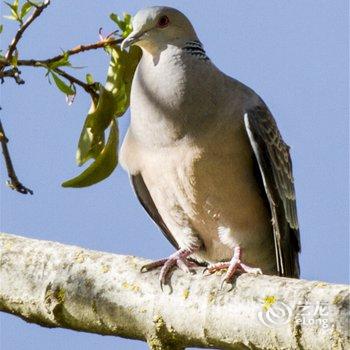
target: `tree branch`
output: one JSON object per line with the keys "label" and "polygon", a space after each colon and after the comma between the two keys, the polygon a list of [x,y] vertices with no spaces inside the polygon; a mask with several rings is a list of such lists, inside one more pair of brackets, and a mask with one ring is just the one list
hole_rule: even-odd
{"label": "tree branch", "polygon": [[[74,48],[67,51],[62,54],[53,57],[48,59],[39,60],[41,59],[26,59],[17,61],[17,66],[27,66],[44,68],[48,68],[52,63],[57,62],[64,58],[67,54],[70,58],[70,56],[75,55],[80,53],[105,47],[110,45],[119,44],[122,42],[123,38],[116,39],[107,38],[96,43],[85,45],[79,45]],[[78,79],[59,68],[55,68],[54,71],[69,81],[78,85],[81,87],[94,98],[97,98],[98,96],[95,89],[95,84],[88,84]],[[13,68],[6,71],[0,71],[0,79],[4,79],[6,77],[10,77],[15,79],[18,84],[24,84],[24,80],[20,79],[20,72],[17,68]],[[6,59],[0,62],[0,66],[3,68],[12,64]]]}
{"label": "tree branch", "polygon": [[8,69],[4,71],[1,71],[0,69],[0,77],[1,83],[3,83],[5,77],[9,77],[13,78],[18,85],[24,84],[25,83],[23,79],[20,76],[21,72],[19,71],[17,67],[13,67],[15,68]]}
{"label": "tree branch", "polygon": [[119,44],[121,43],[123,39],[112,39],[108,38],[92,44],[84,45],[79,45],[72,49],[65,51],[63,54],[57,55],[51,58],[45,59],[24,59],[17,62],[18,66],[47,66],[64,58],[65,53],[69,57],[80,53],[105,47],[110,45]]}
{"label": "tree branch", "polygon": [[[200,270],[194,276],[176,270],[172,276],[173,293],[161,292],[158,280],[159,270],[140,274],[140,268],[146,261],[135,257],[114,255],[46,241],[40,241],[1,233],[1,263],[0,310],[17,315],[27,321],[36,323],[46,327],[62,327],[76,330],[143,340],[147,341],[151,349],[181,349],[192,346],[207,348],[211,347],[223,349],[349,349],[349,291],[348,286],[283,278],[272,276],[256,276],[245,274],[236,279],[231,291],[220,289],[221,276],[204,277]],[[300,303],[311,306],[320,305],[326,306],[327,314],[317,313],[303,323]],[[282,307],[284,314],[278,313]]]}
{"label": "tree branch", "polygon": [[[1,59],[0,66],[0,79],[2,84],[6,76],[14,79],[16,83],[20,85],[25,83],[21,77],[17,65],[9,69],[5,70],[5,67],[12,65],[12,58],[17,49],[17,46],[27,28],[33,23],[35,19],[39,17],[45,8],[50,4],[50,0],[44,0],[41,5],[32,4],[35,8],[33,12],[23,24],[21,24],[8,48],[6,55]],[[33,194],[33,191],[26,187],[19,181],[15,171],[7,145],[8,141],[0,119],[0,139],[2,151],[8,175],[9,179],[7,185],[12,189],[23,194]]]}
{"label": "tree branch", "polygon": [[7,146],[8,140],[5,133],[1,120],[0,121],[0,139],[2,150],[3,155],[9,179],[7,183],[8,186],[12,189],[20,193],[25,194],[33,194],[33,191],[23,185],[18,179],[12,163],[11,157]]}
{"label": "tree branch", "polygon": [[[92,44],[83,45],[79,45],[69,50],[65,51],[63,53],[47,59],[21,59],[17,61],[17,66],[46,67],[55,62],[57,62],[64,58],[65,55],[71,56],[76,55],[80,53],[92,50],[103,48],[110,45],[120,44],[124,40],[121,38],[115,39],[108,38]],[[8,60],[1,60],[0,66],[4,67],[12,65]]]}
{"label": "tree branch", "polygon": [[33,12],[18,30],[14,38],[9,46],[8,50],[5,56],[6,61],[11,61],[14,52],[16,51],[18,43],[26,29],[30,26],[33,21],[40,16],[44,9],[50,4],[50,0],[45,0],[42,5],[38,6],[36,6],[34,11]]}
{"label": "tree branch", "polygon": [[76,84],[83,88],[86,92],[90,94],[93,99],[97,99],[98,97],[98,95],[95,89],[96,84],[87,84],[71,75],[59,68],[55,68],[54,71],[60,75],[65,78],[73,84]]}
{"label": "tree branch", "polygon": [[[0,63],[0,78],[3,82],[4,78],[9,77],[14,78],[18,84],[24,84],[24,80],[21,79],[20,72],[17,67],[18,66],[28,66],[45,68],[49,68],[50,64],[57,62],[64,58],[66,54],[69,57],[80,53],[105,47],[111,45],[119,44],[124,40],[121,38],[115,39],[108,37],[96,43],[84,45],[79,45],[73,48],[51,58],[41,60],[37,59],[31,59],[17,60],[16,65],[16,67],[4,71],[4,68],[11,65],[11,60],[13,55],[17,48],[17,45],[24,32],[37,17],[39,17],[43,10],[50,4],[50,0],[45,0],[42,5],[36,7],[33,13],[19,29],[11,43],[5,56]],[[94,98],[98,97],[94,84],[87,84],[71,75],[59,68],[53,70],[63,77],[64,77],[70,82],[80,86]]]}

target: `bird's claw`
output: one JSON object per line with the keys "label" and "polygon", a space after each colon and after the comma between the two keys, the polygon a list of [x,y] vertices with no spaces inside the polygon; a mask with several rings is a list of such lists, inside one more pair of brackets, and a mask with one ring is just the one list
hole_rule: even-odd
{"label": "bird's claw", "polygon": [[251,267],[242,263],[241,260],[241,248],[238,246],[234,248],[234,253],[231,261],[227,262],[221,262],[214,264],[208,266],[207,270],[211,274],[217,271],[227,269],[225,276],[221,285],[221,289],[225,282],[228,283],[232,283],[233,277],[237,272],[241,272],[258,274],[262,274],[261,269]]}
{"label": "bird's claw", "polygon": [[204,268],[202,272],[202,275],[205,277],[211,276],[215,271],[210,271],[210,270],[209,266],[208,266]]}
{"label": "bird's claw", "polygon": [[154,269],[164,265],[164,263],[168,260],[166,259],[160,259],[162,260],[157,260],[153,262],[144,265],[140,268],[140,272],[142,273],[147,272]]}
{"label": "bird's claw", "polygon": [[160,272],[159,279],[161,283],[161,286],[165,284],[167,285],[166,280],[169,274],[173,267],[177,267],[183,271],[187,273],[191,273],[191,269],[194,267],[190,261],[189,261],[185,258],[179,258],[171,257],[164,262]]}
{"label": "bird's claw", "polygon": [[262,274],[262,272],[260,268],[254,268],[244,264],[239,260],[233,259],[229,262],[222,262],[208,266],[205,270],[211,274],[215,273],[215,272],[223,270],[227,270],[226,274],[225,275],[221,284],[221,288],[223,287],[224,283],[232,284],[232,281],[235,274],[240,273],[251,273],[256,275],[261,274]]}
{"label": "bird's claw", "polygon": [[249,266],[242,263],[240,263],[240,268],[243,272],[250,273],[255,275],[262,274],[262,270],[259,268],[254,268]]}
{"label": "bird's claw", "polygon": [[223,290],[224,285],[228,285],[229,283],[230,287],[227,291],[228,292],[232,291],[233,289],[233,285],[232,281],[230,281],[225,278],[224,278],[221,283],[220,288],[220,290]]}
{"label": "bird's claw", "polygon": [[143,273],[159,267],[161,267],[160,275],[159,276],[160,286],[163,292],[163,288],[166,283],[167,278],[172,268],[177,266],[179,268],[183,271],[187,273],[194,273],[193,268],[198,265],[194,262],[186,258],[191,254],[191,251],[185,250],[180,250],[173,254],[168,258],[159,260],[146,264],[141,267],[140,272]]}

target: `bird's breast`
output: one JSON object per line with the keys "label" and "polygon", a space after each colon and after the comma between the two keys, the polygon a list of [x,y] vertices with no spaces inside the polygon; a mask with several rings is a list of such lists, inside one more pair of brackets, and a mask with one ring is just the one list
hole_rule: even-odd
{"label": "bird's breast", "polygon": [[140,137],[141,142],[144,141],[167,145],[183,137],[188,133],[202,125],[210,115],[214,115],[217,103],[214,98],[213,91],[210,87],[210,70],[202,61],[194,72],[189,62],[184,59],[181,54],[163,52],[156,63],[149,57],[143,57],[136,71],[132,86],[131,97],[131,127],[136,137]]}

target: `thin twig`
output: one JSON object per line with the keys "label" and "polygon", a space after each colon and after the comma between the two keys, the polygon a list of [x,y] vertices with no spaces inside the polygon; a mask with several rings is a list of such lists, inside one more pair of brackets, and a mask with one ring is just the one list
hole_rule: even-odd
{"label": "thin twig", "polygon": [[15,67],[4,71],[0,71],[0,80],[3,84],[5,76],[6,77],[10,77],[14,79],[16,83],[20,85],[25,83],[25,81],[21,78],[20,73],[21,75],[21,71],[17,70],[19,69]]}
{"label": "thin twig", "polygon": [[16,50],[17,46],[18,43],[22,36],[25,31],[37,17],[39,17],[44,9],[50,4],[50,0],[45,0],[42,5],[36,7],[31,16],[23,23],[18,30],[14,38],[9,46],[8,50],[5,56],[6,61],[11,61],[13,55]]}
{"label": "thin twig", "polygon": [[[61,54],[45,60],[36,60],[32,59],[26,60],[17,60],[15,67],[5,70],[5,67],[13,66],[12,59],[17,50],[17,45],[27,28],[32,24],[35,19],[39,17],[45,8],[50,4],[50,0],[46,0],[40,5],[33,4],[35,9],[25,22],[21,25],[8,48],[6,55],[0,60],[0,81],[3,82],[5,77],[13,78],[18,84],[24,84],[24,80],[20,76],[20,72],[17,66],[27,66],[40,67],[50,69],[50,64],[62,60],[66,55],[70,56],[78,54],[82,52],[103,48],[107,46],[121,43],[123,39],[115,39],[108,37],[96,43],[85,45],[79,45]],[[33,194],[33,191],[25,187],[18,179],[15,172],[7,145],[8,140],[5,133],[0,119],[0,141],[9,179],[8,184],[10,188],[24,194]],[[59,68],[55,68],[54,71],[58,74],[66,79],[73,84],[78,85],[91,95],[94,100],[98,99],[98,94],[96,90],[96,84],[88,84],[78,79]]]}
{"label": "thin twig", "polygon": [[91,50],[95,50],[101,48],[103,48],[107,46],[115,44],[119,44],[121,43],[123,39],[105,39],[107,40],[100,41],[96,43],[85,45],[79,45],[74,48],[64,52],[64,53],[53,57],[48,59],[40,60],[31,59],[29,60],[18,60],[17,64],[20,66],[28,66],[45,65],[49,65],[60,60],[64,58],[65,55],[71,56],[84,52]]}
{"label": "thin twig", "polygon": [[[103,48],[107,46],[121,43],[123,39],[111,39],[110,38],[91,44],[83,45],[79,45],[73,48],[51,58],[45,59],[28,59],[18,60],[17,63],[18,66],[27,66],[40,67],[47,66],[55,62],[59,61],[65,57],[65,55],[72,56],[84,52],[101,48]],[[9,66],[11,62],[5,61],[1,61],[0,65]]]}
{"label": "thin twig", "polygon": [[55,68],[54,71],[61,76],[65,78],[70,82],[73,84],[76,84],[83,88],[84,90],[92,96],[92,98],[98,98],[98,95],[95,88],[96,86],[96,84],[87,84],[64,71],[59,68]]}
{"label": "thin twig", "polygon": [[[61,69],[55,67],[54,72],[55,72],[66,79],[73,84],[77,84],[81,87],[94,98],[98,97],[98,95],[95,88],[97,84],[87,84],[71,75]],[[0,80],[2,83],[4,78],[9,77],[14,78],[18,85],[19,84],[24,84],[24,80],[22,80],[19,74],[21,73],[17,68],[13,68],[5,71],[0,71]],[[40,64],[35,65],[34,67],[38,67],[47,68],[46,66],[40,63]]]}
{"label": "thin twig", "polygon": [[7,146],[8,140],[8,138],[6,137],[4,129],[0,119],[0,140],[3,154],[6,166],[9,179],[7,182],[8,186],[12,189],[23,194],[33,194],[33,191],[23,185],[18,179],[13,166],[9,151]]}
{"label": "thin twig", "polygon": [[[75,55],[80,53],[105,47],[111,45],[120,44],[123,39],[115,39],[107,38],[103,40],[92,44],[84,45],[79,45],[61,54],[48,59],[39,60],[35,59],[19,60],[17,62],[17,66],[30,66],[35,67],[48,68],[49,65],[62,59],[67,55],[70,56]],[[95,88],[95,84],[87,84],[64,71],[56,67],[55,71],[60,75],[66,78],[67,80],[80,86],[94,98],[98,97]],[[15,76],[15,69],[11,69],[11,70],[0,72],[0,79],[7,77],[11,77],[15,78],[17,83],[24,83],[24,81],[20,78],[18,73],[21,73],[17,70],[16,77]],[[9,66],[11,62],[5,60],[0,63],[3,67]],[[19,82],[18,77],[22,81]]]}

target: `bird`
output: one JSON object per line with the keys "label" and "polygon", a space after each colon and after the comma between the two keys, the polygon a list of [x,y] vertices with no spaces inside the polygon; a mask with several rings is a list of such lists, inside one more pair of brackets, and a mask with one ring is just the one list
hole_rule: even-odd
{"label": "bird", "polygon": [[274,117],[260,96],[247,86],[222,72],[208,56],[189,19],[177,9],[163,6],[154,6],[139,10],[132,20],[132,31],[122,42],[121,47],[124,51],[133,44],[142,48],[142,56],[133,78],[130,99],[131,120],[120,150],[120,163],[128,173],[135,193],[141,204],[169,241],[177,249],[171,256],[144,265],[142,272],[160,268],[159,278],[161,285],[167,282],[176,267],[192,273],[196,266],[205,265],[208,275],[222,270],[224,282],[232,283],[235,274],[248,273],[274,275],[296,278],[300,276],[299,260],[300,238],[290,148],[283,140]]}

